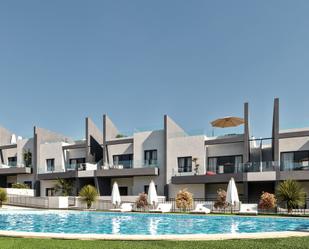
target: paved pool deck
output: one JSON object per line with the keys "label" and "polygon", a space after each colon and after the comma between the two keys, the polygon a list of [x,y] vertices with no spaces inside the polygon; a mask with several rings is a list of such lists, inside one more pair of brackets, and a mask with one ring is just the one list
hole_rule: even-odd
{"label": "paved pool deck", "polygon": [[217,240],[240,239],[258,239],[275,238],[298,237],[302,237],[309,236],[309,232],[263,232],[259,233],[223,234],[205,234],[183,235],[119,235],[97,234],[74,234],[52,233],[26,232],[8,231],[0,230],[0,236],[18,237],[25,238],[33,238],[56,239],[67,239],[90,240],[129,240],[133,241],[144,240],[167,240],[196,241]]}

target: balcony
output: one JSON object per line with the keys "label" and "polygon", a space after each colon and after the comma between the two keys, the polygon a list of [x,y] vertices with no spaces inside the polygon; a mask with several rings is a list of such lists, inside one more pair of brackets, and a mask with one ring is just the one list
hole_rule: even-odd
{"label": "balcony", "polygon": [[177,184],[189,184],[198,183],[202,184],[207,183],[221,183],[228,182],[232,176],[237,182],[250,181],[275,181],[279,167],[278,163],[270,161],[271,162],[252,162],[244,164],[244,163],[233,164],[217,165],[210,167],[208,164],[206,174],[191,172],[174,173],[172,179],[172,183]]}
{"label": "balcony", "polygon": [[96,171],[96,176],[101,177],[123,177],[144,176],[155,176],[159,174],[158,164],[157,160],[145,161],[144,162],[135,160],[130,160],[128,161],[120,161],[109,164],[102,165],[99,170]]}
{"label": "balcony", "polygon": [[27,167],[23,164],[17,164],[15,161],[14,163],[10,162],[8,165],[4,164],[0,164],[0,175],[9,175],[26,174],[31,174],[32,172],[31,166]]}
{"label": "balcony", "polygon": [[292,179],[297,180],[309,180],[309,165],[308,161],[296,162],[286,161],[282,161],[280,166],[280,170],[279,179],[282,180]]}

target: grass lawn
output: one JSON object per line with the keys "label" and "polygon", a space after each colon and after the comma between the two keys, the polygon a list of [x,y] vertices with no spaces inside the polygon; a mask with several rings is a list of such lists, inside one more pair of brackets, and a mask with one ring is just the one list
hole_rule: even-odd
{"label": "grass lawn", "polygon": [[133,249],[148,249],[167,248],[171,249],[175,248],[180,249],[200,249],[198,248],[225,249],[227,248],[232,249],[242,249],[261,248],[265,249],[269,248],[273,249],[280,248],[285,248],[302,249],[309,248],[309,235],[308,237],[288,238],[279,239],[237,240],[211,241],[97,241],[64,240],[48,239],[30,239],[18,238],[0,237],[0,248],[3,249],[69,249],[95,249],[99,248],[114,249],[132,248]]}

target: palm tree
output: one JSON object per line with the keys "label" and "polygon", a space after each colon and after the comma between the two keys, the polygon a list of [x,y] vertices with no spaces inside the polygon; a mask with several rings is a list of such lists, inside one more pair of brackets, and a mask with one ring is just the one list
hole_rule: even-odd
{"label": "palm tree", "polygon": [[86,203],[88,210],[92,205],[92,203],[96,201],[98,194],[98,193],[95,187],[91,185],[87,185],[83,187],[79,193],[79,196],[82,197],[82,201]]}
{"label": "palm tree", "polygon": [[56,192],[57,192],[64,196],[68,196],[71,195],[73,188],[73,182],[72,180],[57,178],[57,182],[55,186],[54,187]]}
{"label": "palm tree", "polygon": [[0,189],[0,207],[2,207],[2,203],[6,201],[7,201],[7,194],[5,190],[1,188]]}
{"label": "palm tree", "polygon": [[303,207],[305,203],[305,199],[306,195],[301,186],[297,181],[291,180],[290,179],[280,183],[278,187],[276,193],[277,191],[276,195],[279,200],[286,203],[289,214],[291,212],[293,208]]}

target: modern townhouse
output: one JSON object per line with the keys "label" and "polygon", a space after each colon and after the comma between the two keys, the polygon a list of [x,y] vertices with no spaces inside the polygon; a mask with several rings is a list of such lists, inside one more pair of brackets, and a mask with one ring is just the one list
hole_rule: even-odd
{"label": "modern townhouse", "polygon": [[[309,197],[309,129],[281,130],[279,124],[279,99],[275,99],[274,103],[272,137],[255,139],[250,133],[249,114],[249,104],[245,103],[243,109],[243,131],[239,134],[227,134],[222,136],[190,135],[168,116],[164,116],[161,129],[156,130],[135,132],[130,136],[123,136],[111,119],[107,115],[103,115],[103,128],[102,132],[88,117],[85,121],[85,139],[77,142],[68,137],[40,128],[35,127],[33,138],[27,139],[18,139],[14,142],[14,135],[1,127],[0,133],[1,169],[0,167],[1,186],[8,186],[15,182],[24,182],[35,188],[38,196],[55,195],[54,188],[57,178],[71,179],[74,184],[74,195],[85,185],[90,184],[95,185],[101,196],[110,196],[113,183],[117,180],[121,195],[137,195],[142,192],[147,192],[149,183],[151,179],[155,181],[158,193],[172,199],[180,189],[186,188],[193,193],[195,198],[212,199],[216,198],[218,188],[226,189],[231,176],[235,179],[241,199],[246,202],[256,202],[263,191],[274,192],[277,184],[281,181],[288,179],[294,179],[300,181]],[[25,165],[26,151],[32,155],[31,159]]]}
{"label": "modern townhouse", "polygon": [[32,156],[34,151],[34,142],[33,138],[28,139],[24,139],[21,137],[16,137],[16,135],[8,130],[0,126],[0,187],[9,187],[13,184],[19,182],[26,183],[31,189],[33,186],[35,175],[34,171],[32,170],[33,160]]}

